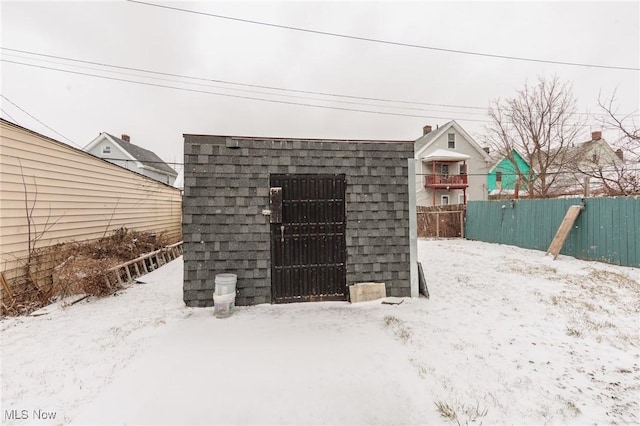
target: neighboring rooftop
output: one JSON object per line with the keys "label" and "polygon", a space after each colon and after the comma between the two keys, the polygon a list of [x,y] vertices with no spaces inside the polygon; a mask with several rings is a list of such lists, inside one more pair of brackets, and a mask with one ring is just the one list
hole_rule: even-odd
{"label": "neighboring rooftop", "polygon": [[[111,134],[104,132],[132,156],[145,166],[151,167],[172,175],[177,177],[178,173],[168,165],[157,155],[153,152],[144,148],[138,146],[125,139],[119,138]],[[128,139],[128,135],[124,135]]]}

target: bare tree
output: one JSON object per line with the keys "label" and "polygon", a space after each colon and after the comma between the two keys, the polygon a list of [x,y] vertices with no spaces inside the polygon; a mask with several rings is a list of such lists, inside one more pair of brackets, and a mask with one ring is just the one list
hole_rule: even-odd
{"label": "bare tree", "polygon": [[580,173],[594,179],[601,184],[606,195],[630,195],[640,193],[640,128],[634,115],[637,111],[625,115],[619,114],[616,99],[616,90],[611,97],[603,100],[602,96],[598,96],[598,103],[604,117],[600,119],[603,128],[610,129],[617,134],[611,142],[612,149],[615,150],[615,155],[604,156],[595,156],[589,161],[576,162],[576,167]]}
{"label": "bare tree", "polygon": [[[488,112],[492,123],[487,127],[488,135],[488,142],[498,153],[511,161],[518,175],[518,180],[531,198],[545,198],[556,195],[562,182],[562,175],[568,172],[572,157],[571,147],[577,142],[582,124],[575,119],[576,104],[570,83],[561,83],[556,76],[549,80],[539,76],[537,84],[532,86],[525,84],[524,88],[517,91],[515,96],[504,100],[498,99],[491,102]],[[524,175],[523,171],[519,170],[512,151],[517,150],[530,166],[530,170]]]}
{"label": "bare tree", "polygon": [[603,124],[614,128],[621,132],[622,136],[622,144],[627,148],[633,148],[634,153],[638,156],[637,149],[640,144],[640,128],[635,115],[637,111],[624,115],[621,119],[617,110],[616,99],[616,95],[617,91],[614,90],[613,95],[607,100],[603,101],[601,96],[598,97],[598,104],[605,114],[605,118],[603,120]]}
{"label": "bare tree", "polygon": [[26,268],[30,269],[34,260],[34,255],[36,251],[36,245],[41,238],[54,226],[63,218],[60,216],[51,223],[52,212],[51,205],[49,205],[45,222],[39,230],[38,228],[34,212],[38,199],[38,187],[35,176],[32,176],[33,195],[31,200],[29,200],[30,193],[20,158],[18,158],[18,162],[21,174],[22,184],[24,196],[24,204],[25,216],[27,223],[27,255]]}

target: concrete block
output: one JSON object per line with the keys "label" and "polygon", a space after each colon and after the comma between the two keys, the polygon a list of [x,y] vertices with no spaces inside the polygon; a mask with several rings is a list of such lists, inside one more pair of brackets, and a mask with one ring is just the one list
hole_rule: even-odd
{"label": "concrete block", "polygon": [[349,286],[350,295],[350,299],[352,303],[362,302],[384,298],[386,297],[386,289],[384,283],[359,283]]}

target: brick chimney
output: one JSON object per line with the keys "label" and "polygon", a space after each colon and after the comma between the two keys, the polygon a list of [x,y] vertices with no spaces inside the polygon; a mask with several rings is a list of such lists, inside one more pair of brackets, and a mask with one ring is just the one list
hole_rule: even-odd
{"label": "brick chimney", "polygon": [[622,149],[618,148],[615,152],[616,156],[622,161],[624,161],[624,157]]}
{"label": "brick chimney", "polygon": [[432,130],[432,126],[430,125],[425,125],[423,128],[423,135],[425,135],[431,132]]}
{"label": "brick chimney", "polygon": [[122,140],[126,142],[130,142],[130,136],[126,134],[122,134],[121,137]]}
{"label": "brick chimney", "polygon": [[600,140],[602,137],[602,132],[600,131],[593,131],[592,134],[592,140]]}

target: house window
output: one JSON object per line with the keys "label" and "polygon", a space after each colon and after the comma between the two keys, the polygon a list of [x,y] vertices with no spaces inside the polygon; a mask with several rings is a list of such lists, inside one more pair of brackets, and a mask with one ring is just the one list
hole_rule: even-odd
{"label": "house window", "polygon": [[502,172],[498,172],[500,171],[496,172],[496,182],[501,182],[502,180]]}
{"label": "house window", "polygon": [[451,149],[455,149],[455,134],[453,133],[449,133],[448,136],[448,148]]}
{"label": "house window", "polygon": [[441,198],[441,205],[449,205],[450,199],[449,195],[442,195]]}
{"label": "house window", "polygon": [[103,154],[109,154],[111,153],[111,149],[110,145],[104,145],[102,151]]}
{"label": "house window", "polygon": [[443,176],[448,176],[449,174],[449,165],[447,164],[440,164],[440,174]]}
{"label": "house window", "polygon": [[458,194],[458,204],[464,204],[464,194]]}
{"label": "house window", "polygon": [[459,167],[459,174],[462,175],[463,175],[467,173],[466,168],[466,164],[460,164]]}

